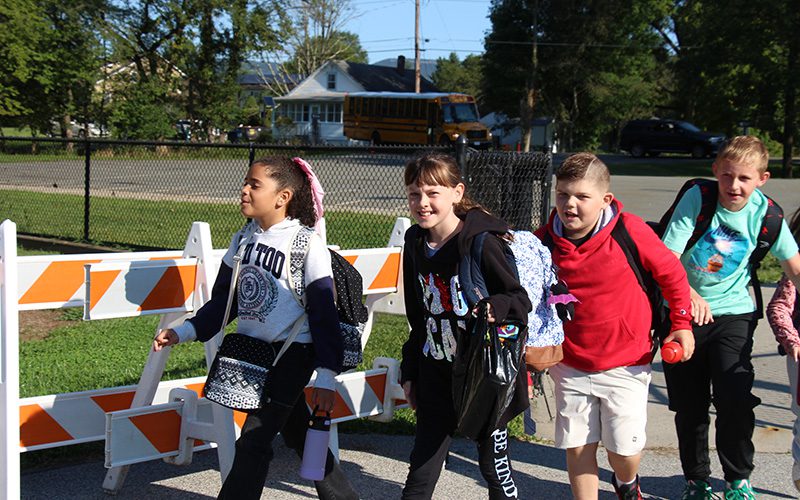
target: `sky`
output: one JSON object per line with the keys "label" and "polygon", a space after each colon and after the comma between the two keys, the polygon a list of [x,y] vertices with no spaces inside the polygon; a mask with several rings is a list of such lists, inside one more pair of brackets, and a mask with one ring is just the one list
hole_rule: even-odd
{"label": "sky", "polygon": [[[463,60],[468,54],[479,54],[483,52],[483,38],[491,25],[488,17],[490,0],[420,0],[420,46],[422,59],[435,59],[448,56],[453,51]],[[355,16],[343,28],[358,35],[362,46],[368,53],[370,63],[403,55],[409,60],[414,60],[415,0],[350,0]]]}

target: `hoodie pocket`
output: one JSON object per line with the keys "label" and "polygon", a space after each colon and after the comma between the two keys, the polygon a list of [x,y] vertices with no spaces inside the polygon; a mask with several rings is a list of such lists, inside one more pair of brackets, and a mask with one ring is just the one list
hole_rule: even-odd
{"label": "hoodie pocket", "polygon": [[600,321],[574,321],[566,324],[566,342],[572,349],[576,356],[587,359],[598,359],[605,358],[609,361],[629,357],[634,353],[642,349],[638,344],[645,339],[638,339],[633,330],[628,324],[624,316],[619,315]]}

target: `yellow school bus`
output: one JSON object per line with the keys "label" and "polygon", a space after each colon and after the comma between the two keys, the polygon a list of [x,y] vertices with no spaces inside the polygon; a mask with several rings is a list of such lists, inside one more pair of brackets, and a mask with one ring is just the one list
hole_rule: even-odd
{"label": "yellow school bus", "polygon": [[473,97],[466,94],[448,93],[358,92],[346,94],[344,101],[343,134],[350,139],[369,141],[374,144],[435,144],[448,145],[463,135],[471,147],[488,147],[491,143],[491,135],[486,126],[480,123],[477,108]]}

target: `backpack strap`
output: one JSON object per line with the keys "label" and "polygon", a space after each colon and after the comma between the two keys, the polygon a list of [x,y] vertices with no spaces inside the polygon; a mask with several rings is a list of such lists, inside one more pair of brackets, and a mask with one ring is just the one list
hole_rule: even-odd
{"label": "backpack strap", "polygon": [[[651,272],[645,269],[642,263],[638,247],[628,231],[624,223],[626,217],[626,213],[621,213],[617,222],[611,232],[611,236],[621,248],[631,269],[636,277],[640,286],[647,296],[650,303],[652,316],[651,329],[655,331],[657,335],[662,335],[661,327],[668,318],[663,303],[663,297],[660,289]],[[654,356],[658,348],[658,342],[654,341],[652,352]]]}
{"label": "backpack strap", "polygon": [[718,181],[699,178],[688,181],[685,185],[691,183],[691,187],[698,185],[701,196],[701,207],[695,221],[695,226],[693,232],[684,249],[684,252],[694,246],[709,228],[715,212],[718,198]]}
{"label": "backpack strap", "polygon": [[755,319],[759,319],[763,318],[763,299],[760,284],[757,273],[763,259],[769,251],[779,236],[784,216],[782,208],[772,199],[765,195],[768,205],[757,237],[756,246],[750,256],[749,261],[751,273],[751,285],[753,286],[756,303],[756,314]]}
{"label": "backpack strap", "polygon": [[648,289],[648,285],[646,281],[646,276],[649,276],[649,272],[644,269],[638,249],[636,244],[625,227],[623,214],[621,213],[619,219],[611,231],[611,235],[623,251],[630,267],[636,277],[639,284],[645,293],[649,293]]}
{"label": "backpack strap", "polygon": [[305,261],[309,248],[311,236],[315,230],[301,225],[296,231],[292,239],[290,253],[288,275],[289,287],[298,303],[305,309],[304,297],[305,285]]}
{"label": "backpack strap", "polygon": [[552,253],[553,250],[555,245],[554,241],[551,234],[550,234],[549,230],[545,230],[542,238],[542,244]]}
{"label": "backpack strap", "polygon": [[480,232],[474,236],[470,245],[469,252],[461,256],[458,269],[459,281],[468,304],[471,308],[480,301],[488,296],[488,290],[481,269],[481,258],[484,244],[487,232]]}

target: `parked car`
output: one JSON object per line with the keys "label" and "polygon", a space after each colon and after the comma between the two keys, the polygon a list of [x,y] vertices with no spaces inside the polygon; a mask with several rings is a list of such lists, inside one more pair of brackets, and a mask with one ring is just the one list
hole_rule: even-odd
{"label": "parked car", "polygon": [[690,154],[694,158],[703,158],[715,154],[726,138],[724,134],[703,131],[695,125],[685,121],[665,119],[644,119],[629,121],[623,129],[620,138],[620,149],[628,152],[635,157],[641,157],[647,155],[656,156],[661,153],[679,153]]}
{"label": "parked car", "polygon": [[255,126],[244,126],[240,125],[227,133],[228,141],[233,143],[244,142],[254,142],[262,131],[266,130],[265,127]]}
{"label": "parked car", "polygon": [[[74,120],[71,120],[69,125],[73,138],[79,138],[83,139],[87,136],[86,132],[87,128],[85,123]],[[89,137],[106,137],[109,135],[107,129],[105,128],[90,122],[88,125]],[[62,136],[61,125],[58,121],[51,121],[51,136]]]}

